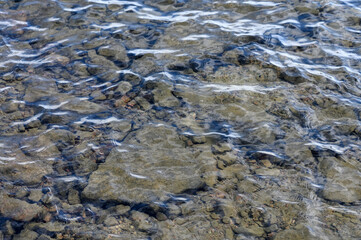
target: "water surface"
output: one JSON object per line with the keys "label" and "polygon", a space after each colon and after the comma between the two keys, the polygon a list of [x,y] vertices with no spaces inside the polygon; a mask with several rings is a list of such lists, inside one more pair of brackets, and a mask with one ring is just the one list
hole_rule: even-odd
{"label": "water surface", "polygon": [[360,239],[361,167],[360,157],[361,53],[361,5],[359,1],[341,0],[313,1],[204,1],[170,0],[156,1],[82,0],[0,1],[0,232],[0,239],[348,239]]}

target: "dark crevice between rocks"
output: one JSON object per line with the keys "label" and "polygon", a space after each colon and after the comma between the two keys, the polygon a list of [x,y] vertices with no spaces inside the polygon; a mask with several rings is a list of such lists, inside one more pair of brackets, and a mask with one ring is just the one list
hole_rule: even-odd
{"label": "dark crevice between rocks", "polygon": [[25,222],[16,221],[8,218],[2,217],[0,217],[0,230],[5,236],[4,235],[4,240],[9,239],[11,239],[11,235],[20,233],[23,229],[25,224]]}

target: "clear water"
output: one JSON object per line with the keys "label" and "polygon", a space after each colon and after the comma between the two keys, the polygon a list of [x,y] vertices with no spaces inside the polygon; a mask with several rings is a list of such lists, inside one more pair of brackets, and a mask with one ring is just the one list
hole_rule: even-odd
{"label": "clear water", "polygon": [[0,239],[360,239],[361,167],[360,157],[361,53],[361,2],[347,0],[301,1],[200,1],[174,0],[152,1],[92,0],[0,1],[0,214]]}

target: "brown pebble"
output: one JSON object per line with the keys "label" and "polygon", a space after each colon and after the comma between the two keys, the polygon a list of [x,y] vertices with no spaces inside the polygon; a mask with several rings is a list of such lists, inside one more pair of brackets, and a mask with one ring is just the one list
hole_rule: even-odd
{"label": "brown pebble", "polygon": [[46,222],[47,222],[51,221],[52,217],[53,216],[49,213],[48,213],[44,216],[43,220]]}
{"label": "brown pebble", "polygon": [[264,166],[268,168],[272,167],[272,163],[268,160],[261,160],[261,162]]}
{"label": "brown pebble", "polygon": [[131,101],[131,99],[127,96],[125,95],[121,97],[121,99],[116,100],[114,104],[115,107],[119,107],[122,106],[122,107],[126,106],[127,103]]}
{"label": "brown pebble", "polygon": [[134,100],[131,100],[127,105],[131,107],[132,107],[138,103]]}

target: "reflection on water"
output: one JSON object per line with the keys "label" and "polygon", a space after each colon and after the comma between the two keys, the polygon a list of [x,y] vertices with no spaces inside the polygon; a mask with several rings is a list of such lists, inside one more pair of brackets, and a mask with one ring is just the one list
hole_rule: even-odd
{"label": "reflection on water", "polygon": [[296,239],[360,239],[361,167],[360,153],[361,57],[361,6],[358,1],[335,0],[327,1],[214,1],[160,0],[154,1],[88,0],[0,1],[0,239]]}

